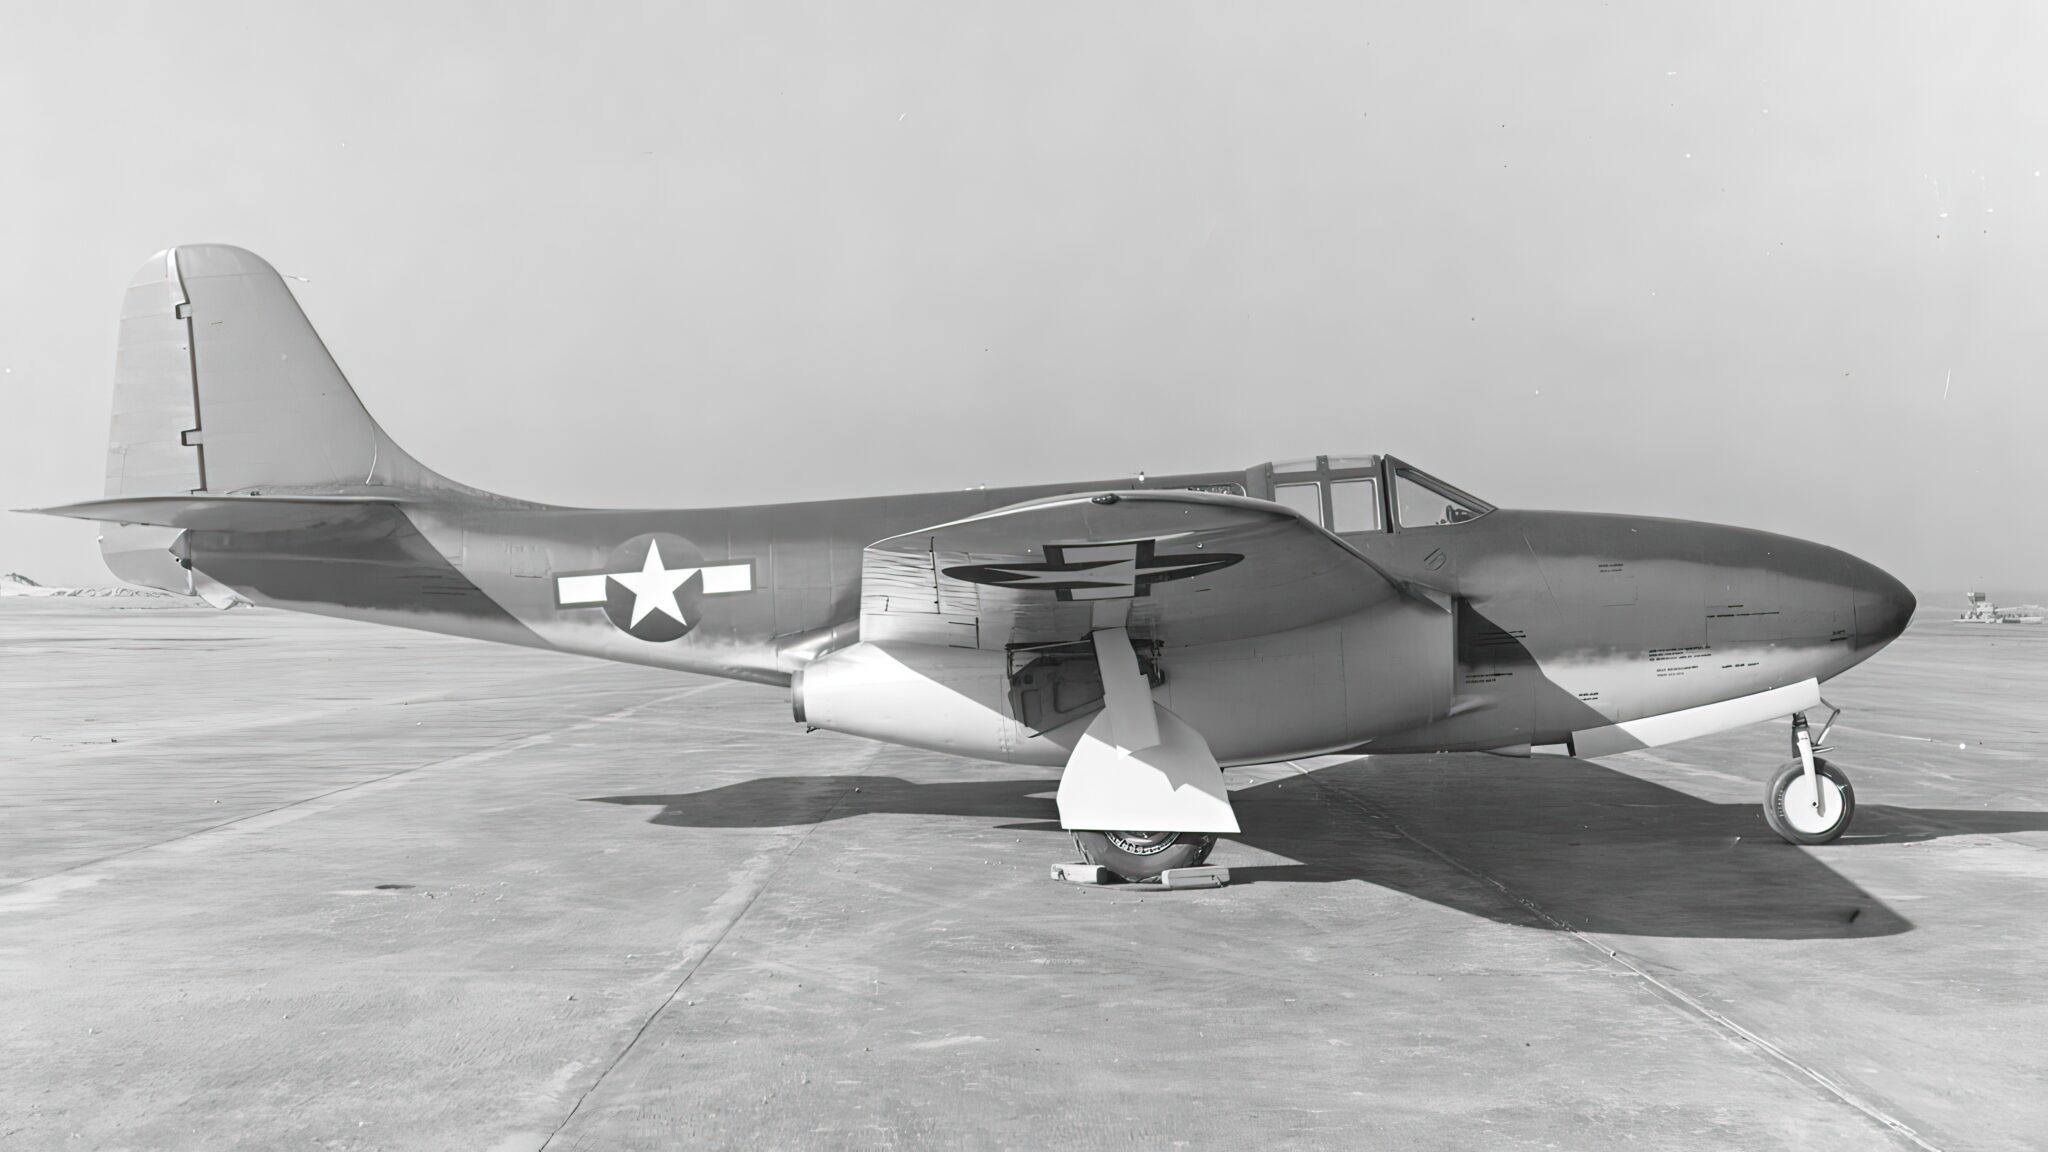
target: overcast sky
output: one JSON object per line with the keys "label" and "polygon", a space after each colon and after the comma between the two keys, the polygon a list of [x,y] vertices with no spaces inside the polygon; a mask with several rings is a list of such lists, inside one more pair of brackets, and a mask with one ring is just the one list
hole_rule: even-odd
{"label": "overcast sky", "polygon": [[[1498,504],[1682,516],[1786,531],[1850,549],[1923,589],[2047,586],[2048,135],[2043,6],[1258,4],[421,5],[69,5],[0,0],[0,358],[6,437],[0,507],[51,505],[101,494],[118,297],[135,267],[167,244],[220,241],[252,248],[279,266],[371,410],[398,441],[435,469],[490,490],[566,504],[678,507],[1227,468],[1319,452],[1392,451]],[[106,583],[90,525],[0,514],[0,565],[49,583]]]}

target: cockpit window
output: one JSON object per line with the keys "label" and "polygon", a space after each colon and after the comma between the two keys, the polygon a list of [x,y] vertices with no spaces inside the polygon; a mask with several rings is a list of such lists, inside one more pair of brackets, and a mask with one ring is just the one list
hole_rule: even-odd
{"label": "cockpit window", "polygon": [[1337,479],[1331,483],[1330,490],[1333,520],[1330,529],[1340,533],[1351,533],[1381,530],[1380,508],[1377,492],[1377,483],[1373,478]]}
{"label": "cockpit window", "polygon": [[1476,501],[1453,496],[1414,470],[1403,467],[1395,470],[1395,490],[1397,514],[1402,528],[1458,524],[1478,518],[1492,508]]}
{"label": "cockpit window", "polygon": [[1274,501],[1296,511],[1317,525],[1323,524],[1320,484],[1312,483],[1278,484],[1274,490]]}

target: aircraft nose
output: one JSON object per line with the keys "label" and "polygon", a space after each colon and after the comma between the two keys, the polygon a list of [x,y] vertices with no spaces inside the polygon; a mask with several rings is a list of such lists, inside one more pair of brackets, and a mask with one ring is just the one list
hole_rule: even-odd
{"label": "aircraft nose", "polygon": [[1878,647],[1888,643],[1903,632],[1917,606],[1916,598],[1902,583],[1885,571],[1865,562],[1857,561],[1854,582],[1854,613],[1857,647]]}

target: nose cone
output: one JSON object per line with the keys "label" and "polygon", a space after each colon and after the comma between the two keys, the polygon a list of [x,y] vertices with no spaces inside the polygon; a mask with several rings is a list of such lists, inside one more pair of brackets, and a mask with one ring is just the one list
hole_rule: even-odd
{"label": "nose cone", "polygon": [[1854,613],[1857,648],[1877,648],[1889,643],[1905,630],[1917,605],[1916,598],[1900,581],[1875,566],[1857,561],[1854,583]]}

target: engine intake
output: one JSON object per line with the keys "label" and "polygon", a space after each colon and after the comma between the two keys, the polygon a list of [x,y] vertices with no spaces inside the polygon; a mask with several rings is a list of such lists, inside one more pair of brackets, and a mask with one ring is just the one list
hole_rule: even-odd
{"label": "engine intake", "polygon": [[1065,763],[1079,730],[1063,742],[1031,732],[1015,715],[1010,689],[1008,653],[923,645],[864,642],[830,653],[809,664],[792,678],[792,709],[796,720],[809,726],[951,754],[1022,763],[1057,765]]}

